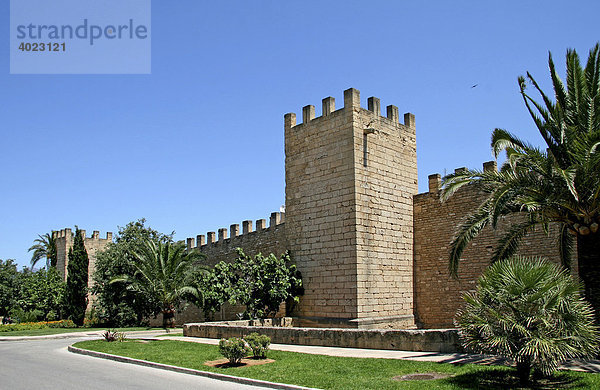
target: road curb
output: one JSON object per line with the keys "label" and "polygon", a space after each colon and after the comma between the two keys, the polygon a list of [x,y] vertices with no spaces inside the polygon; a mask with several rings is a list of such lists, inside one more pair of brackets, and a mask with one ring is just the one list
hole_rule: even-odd
{"label": "road curb", "polygon": [[273,389],[290,390],[317,390],[317,389],[293,385],[272,382],[254,379],[204,371],[164,364],[115,355],[87,350],[75,347],[71,344],[67,350],[74,353],[126,363],[138,365],[153,368],[192,375],[201,376],[224,381],[247,385],[260,386]]}
{"label": "road curb", "polygon": [[0,342],[20,341],[37,340],[61,339],[91,337],[96,336],[101,337],[101,333],[88,333],[82,332],[78,334],[69,333],[71,334],[44,335],[42,336],[10,336],[0,337]]}
{"label": "road curb", "polygon": [[[59,339],[77,338],[94,337],[102,337],[103,330],[101,331],[87,332],[83,331],[83,332],[62,333],[51,335],[27,336],[0,336],[0,342],[11,341],[23,341],[36,340]],[[167,333],[163,333],[159,330],[160,331],[134,331],[130,332],[124,331],[127,337],[135,338],[148,334],[148,337],[153,337],[157,336],[150,333],[169,334]]]}

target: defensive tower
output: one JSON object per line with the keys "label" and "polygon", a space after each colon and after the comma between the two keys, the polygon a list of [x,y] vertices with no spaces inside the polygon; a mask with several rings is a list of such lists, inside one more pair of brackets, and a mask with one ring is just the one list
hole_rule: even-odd
{"label": "defensive tower", "polygon": [[[68,253],[73,244],[74,234],[70,228],[66,228],[61,230],[52,232],[52,237],[56,240],[57,262],[57,269],[65,281],[67,277],[68,261]],[[95,269],[97,252],[105,249],[106,245],[112,241],[112,232],[106,232],[106,238],[100,238],[99,231],[93,231],[92,236],[88,238],[86,235],[86,230],[80,230],[81,233],[84,239],[84,244],[89,257],[88,276],[88,286],[91,288],[93,284],[92,275]]]}
{"label": "defensive tower", "polygon": [[293,257],[303,275],[306,291],[299,307],[299,317],[304,325],[323,326],[342,326],[358,328],[414,327],[413,305],[413,197],[417,192],[417,175],[415,117],[409,113],[404,114],[404,124],[399,122],[398,108],[392,105],[386,107],[387,117],[380,116],[380,99],[374,97],[368,98],[368,109],[361,108],[359,91],[353,88],[344,91],[344,108],[335,110],[335,98],[329,97],[322,100],[322,116],[315,119],[315,106],[309,105],[302,108],[302,123],[297,124],[295,113],[285,114],[286,226],[287,241]]}

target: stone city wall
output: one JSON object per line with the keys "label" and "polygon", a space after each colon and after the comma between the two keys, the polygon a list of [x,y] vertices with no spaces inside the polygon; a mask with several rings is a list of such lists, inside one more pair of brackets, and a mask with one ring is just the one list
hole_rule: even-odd
{"label": "stone city wall", "polygon": [[[474,290],[478,278],[489,265],[498,240],[505,231],[509,223],[517,220],[514,216],[503,218],[499,223],[497,231],[488,226],[468,245],[461,258],[457,280],[449,275],[449,245],[456,230],[465,216],[477,209],[485,198],[485,194],[472,186],[463,187],[443,204],[440,200],[441,174],[429,175],[429,192],[414,196],[414,246],[415,250],[414,267],[415,314],[418,325],[425,328],[433,328],[454,327],[453,320],[457,310],[464,304],[461,296],[463,292]],[[556,262],[560,262],[557,246],[558,226],[551,226],[548,237],[540,227],[523,238],[518,254],[530,256],[541,256]],[[492,161],[484,164],[483,170],[496,170],[496,163]],[[573,273],[577,272],[576,259],[572,266]]]}
{"label": "stone city wall", "polygon": [[207,256],[207,261],[208,265],[212,266],[221,261],[232,262],[237,256],[236,248],[242,248],[247,255],[253,256],[259,253],[266,255],[272,253],[279,257],[288,250],[285,229],[285,213],[281,212],[275,212],[271,214],[268,228],[265,219],[256,220],[255,228],[253,230],[253,221],[249,220],[242,221],[242,230],[238,224],[232,224],[229,229],[225,228],[218,229],[218,235],[214,232],[209,232],[205,235],[197,235],[196,239],[192,238],[187,238],[187,250],[198,249]]}
{"label": "stone city wall", "polygon": [[[461,293],[474,290],[477,279],[487,267],[497,241],[510,222],[518,220],[513,217],[501,219],[498,231],[487,227],[466,249],[461,260],[457,279],[450,278],[448,270],[449,244],[462,219],[479,206],[486,196],[473,186],[465,186],[444,203],[440,202],[441,175],[429,175],[429,192],[417,195],[416,127],[414,114],[405,113],[401,124],[398,108],[389,104],[382,117],[379,98],[367,98],[367,109],[361,107],[360,92],[352,87],[344,92],[344,107],[336,109],[333,96],[322,99],[322,116],[316,117],[314,105],[302,107],[302,123],[296,123],[296,113],[284,115],[285,147],[286,213],[272,213],[269,220],[245,221],[217,231],[187,239],[187,250],[198,249],[207,256],[207,264],[211,266],[221,261],[231,262],[237,257],[236,248],[241,247],[247,255],[274,253],[278,257],[288,249],[303,278],[305,292],[295,313],[297,325],[312,327],[340,327],[365,329],[386,328],[441,328],[452,327],[454,315],[462,304]],[[558,262],[556,245],[557,227],[551,226],[549,237],[540,229],[526,236],[521,245],[521,254],[542,256]],[[57,240],[58,269],[66,279],[68,258],[73,236],[70,228],[53,233]],[[95,266],[96,253],[112,241],[112,232],[103,240],[96,231],[85,243],[90,259],[90,276]],[[193,306],[176,316],[178,323],[204,321],[202,313]],[[244,308],[226,305],[213,319],[218,320],[234,319]],[[484,170],[497,169],[495,162],[484,163]],[[329,331],[318,335],[325,337],[336,334]],[[346,346],[359,345],[350,338]],[[278,315],[286,315],[283,307]],[[301,336],[307,340],[314,336]]]}
{"label": "stone city wall", "polygon": [[[220,261],[231,262],[237,258],[237,248],[242,248],[245,254],[252,256],[261,253],[266,256],[272,253],[279,257],[288,250],[285,228],[285,212],[273,212],[270,217],[268,227],[265,219],[256,220],[254,227],[252,219],[243,221],[241,231],[239,224],[232,224],[229,229],[225,228],[218,229],[217,233],[209,232],[205,235],[198,235],[194,238],[186,238],[187,250],[197,249],[206,255],[206,264],[212,267]],[[203,311],[192,305],[188,305],[184,310],[176,315],[176,324],[206,320]],[[244,312],[244,306],[224,304],[219,312],[214,313],[212,320],[227,320],[237,318],[237,314]],[[285,316],[285,305],[281,306],[278,316]],[[159,315],[158,319],[151,319],[151,324],[162,323]]]}

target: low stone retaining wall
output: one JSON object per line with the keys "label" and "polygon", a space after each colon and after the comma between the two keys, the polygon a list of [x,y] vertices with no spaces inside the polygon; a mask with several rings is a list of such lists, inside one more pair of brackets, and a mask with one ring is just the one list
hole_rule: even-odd
{"label": "low stone retaining wall", "polygon": [[241,337],[256,332],[269,336],[272,343],[358,348],[413,351],[439,352],[448,353],[461,351],[457,329],[358,329],[336,328],[309,328],[293,327],[294,319],[287,317],[273,320],[249,321],[238,321],[191,323],[185,324],[183,328],[183,334],[188,337],[219,338]]}

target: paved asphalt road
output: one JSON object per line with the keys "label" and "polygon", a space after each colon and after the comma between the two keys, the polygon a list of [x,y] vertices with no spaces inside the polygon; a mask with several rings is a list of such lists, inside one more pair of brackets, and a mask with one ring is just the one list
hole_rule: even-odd
{"label": "paved asphalt road", "polygon": [[70,353],[66,346],[86,338],[72,339],[55,339],[0,342],[0,390],[41,389],[82,390],[142,389],[146,390],[213,389],[225,390],[232,389],[265,389],[258,387],[248,386],[185,374],[177,373]]}

